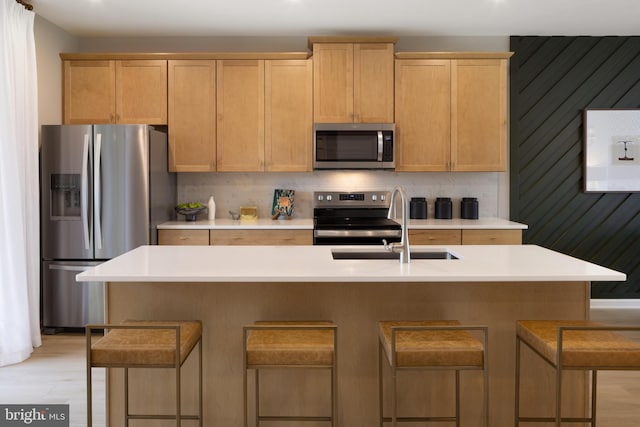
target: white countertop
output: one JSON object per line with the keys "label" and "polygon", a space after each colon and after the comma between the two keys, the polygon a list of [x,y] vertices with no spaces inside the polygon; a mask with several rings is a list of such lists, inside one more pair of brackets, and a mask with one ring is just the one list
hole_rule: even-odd
{"label": "white countertop", "polygon": [[141,282],[399,282],[503,282],[536,281],[624,281],[627,277],[622,273],[534,245],[470,245],[450,246],[446,248],[430,246],[414,246],[412,250],[436,251],[446,249],[458,256],[458,260],[414,260],[409,264],[401,265],[398,260],[333,260],[331,249],[352,249],[377,250],[382,248],[344,246],[336,247],[310,246],[142,246],[76,276],[78,281]]}
{"label": "white countertop", "polygon": [[252,229],[313,229],[313,219],[301,219],[279,220],[273,220],[269,218],[259,218],[256,220],[235,220],[224,218],[212,220],[184,221],[171,221],[160,224],[156,228],[161,229]]}
{"label": "white countertop", "polygon": [[[244,221],[221,218],[216,220],[180,221],[170,221],[158,225],[157,229],[309,229],[313,229],[313,219],[273,220],[269,218],[260,218],[254,221]],[[411,229],[527,229],[528,225],[498,218],[481,218],[477,220],[459,219],[442,220],[442,219],[410,220],[408,226]]]}

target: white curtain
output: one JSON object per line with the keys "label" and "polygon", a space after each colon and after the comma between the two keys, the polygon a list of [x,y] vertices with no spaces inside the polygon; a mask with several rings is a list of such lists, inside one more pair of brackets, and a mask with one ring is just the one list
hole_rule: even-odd
{"label": "white curtain", "polygon": [[14,0],[0,0],[0,366],[17,363],[29,357],[34,347],[41,346],[39,310],[39,225],[37,79],[34,32],[34,13],[27,10]]}

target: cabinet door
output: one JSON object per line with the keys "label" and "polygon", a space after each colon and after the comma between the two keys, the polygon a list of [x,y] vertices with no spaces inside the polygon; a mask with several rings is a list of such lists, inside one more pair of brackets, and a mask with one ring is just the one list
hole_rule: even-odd
{"label": "cabinet door", "polygon": [[271,230],[240,229],[236,230],[210,230],[210,244],[213,245],[313,245],[313,230],[289,230],[283,229]]}
{"label": "cabinet door", "polygon": [[168,65],[169,158],[169,169],[173,172],[198,172],[215,171],[216,149],[216,100],[215,79],[216,69],[215,61],[209,60],[169,60]]}
{"label": "cabinet door", "polygon": [[354,122],[363,123],[394,123],[394,45],[390,43],[365,43],[363,44],[355,44],[353,52],[354,64]]}
{"label": "cabinet door", "polygon": [[116,122],[124,124],[167,124],[167,60],[131,60],[129,61],[116,61]]}
{"label": "cabinet door", "polygon": [[266,171],[289,172],[310,171],[312,163],[312,134],[313,130],[312,97],[312,60],[270,60],[265,62],[265,167]]}
{"label": "cabinet door", "polygon": [[238,171],[247,172],[264,170],[264,60],[219,60],[217,66],[217,171]]}
{"label": "cabinet door", "polygon": [[116,95],[115,90],[116,84],[115,61],[77,60],[79,61],[64,61],[64,107],[63,120],[64,124],[104,124],[115,123],[115,115]]}
{"label": "cabinet door", "polygon": [[353,70],[354,56],[353,43],[322,43],[313,45],[314,103],[314,121],[318,123],[352,123],[354,119],[354,74]]}
{"label": "cabinet door", "polygon": [[438,229],[408,229],[409,239],[410,245],[461,245],[461,229],[446,229],[442,230]]}
{"label": "cabinet door", "polygon": [[162,229],[158,231],[158,245],[209,245],[209,230],[172,230]]}
{"label": "cabinet door", "polygon": [[462,245],[501,245],[505,244],[512,245],[522,244],[522,231],[518,229],[517,230],[477,229],[466,229],[462,231]]}
{"label": "cabinet door", "polygon": [[507,162],[506,155],[506,112],[507,104],[506,87],[507,73],[506,60],[456,60],[452,61],[452,170],[461,171],[505,171]]}
{"label": "cabinet door", "polygon": [[426,60],[396,60],[395,91],[396,144],[396,171],[449,171],[450,151],[450,109],[451,103],[450,60]]}

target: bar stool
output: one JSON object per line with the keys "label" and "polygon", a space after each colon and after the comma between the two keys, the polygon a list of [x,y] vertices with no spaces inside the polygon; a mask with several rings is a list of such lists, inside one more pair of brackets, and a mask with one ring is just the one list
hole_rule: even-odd
{"label": "bar stool", "polygon": [[[250,369],[254,369],[255,399],[255,422],[258,427],[261,421],[323,421],[330,422],[332,427],[335,426],[337,407],[336,385],[337,381],[337,327],[334,323],[327,321],[260,321],[243,328],[243,343],[244,365],[243,374],[244,406],[244,426],[248,427],[248,394],[247,374]],[[260,414],[259,396],[260,392],[260,370],[269,368],[303,368],[326,369],[331,372],[331,412],[330,416],[264,416]]]}
{"label": "bar stool", "polygon": [[[450,320],[448,321],[381,321],[378,326],[379,340],[379,396],[380,426],[389,421],[396,427],[398,422],[455,422],[456,427],[460,425],[460,370],[483,370],[483,424],[488,427],[488,328],[484,326],[462,326],[459,321]],[[437,370],[442,369],[455,370],[455,416],[443,417],[398,417],[396,389],[397,385],[397,372],[401,370]],[[385,417],[383,413],[383,357],[390,365],[392,381],[392,417]],[[477,339],[470,331],[479,331],[482,339]]]}
{"label": "bar stool", "polygon": [[[199,426],[203,427],[202,376],[202,325],[200,321],[147,321],[127,320],[120,324],[94,324],[86,326],[87,394],[87,426],[92,427],[92,382],[91,371],[93,367],[114,368],[124,368],[124,398],[125,426],[129,426],[129,420],[176,420],[176,426],[180,427],[182,420],[199,420]],[[129,413],[129,368],[175,368],[176,415],[136,414]],[[199,360],[198,409],[198,415],[183,415],[181,411],[181,367],[196,345],[198,345]],[[108,333],[92,343],[92,331],[105,329]]]}
{"label": "bar stool", "polygon": [[[606,326],[596,322],[584,321],[532,320],[521,320],[516,323],[516,370],[515,393],[515,425],[519,426],[521,422],[553,422],[559,427],[562,422],[587,422],[596,427],[597,370],[640,370],[640,344],[614,331],[640,331],[640,327],[626,327]],[[555,369],[556,376],[555,393],[555,417],[522,417],[519,410],[520,394],[520,349],[522,341],[536,354]],[[591,409],[589,418],[563,418],[561,414],[562,382],[562,373],[566,370],[578,370],[591,371]]]}

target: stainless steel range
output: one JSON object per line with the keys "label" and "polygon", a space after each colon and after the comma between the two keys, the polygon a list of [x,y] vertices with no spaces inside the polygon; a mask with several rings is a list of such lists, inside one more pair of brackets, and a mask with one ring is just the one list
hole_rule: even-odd
{"label": "stainless steel range", "polygon": [[314,245],[382,245],[384,240],[389,243],[400,241],[402,234],[401,225],[395,221],[387,218],[390,201],[390,193],[386,191],[340,192],[321,191],[313,193],[314,227]]}

